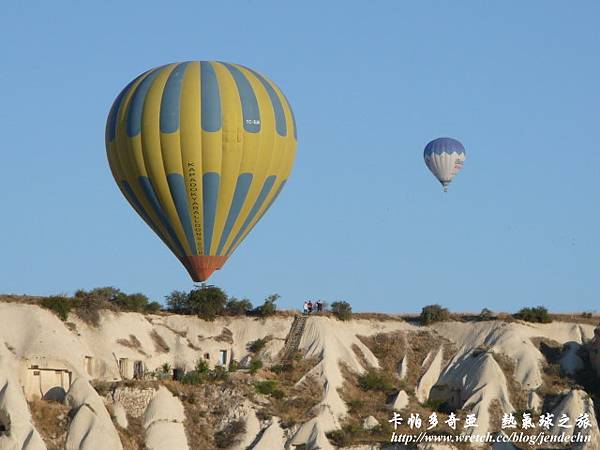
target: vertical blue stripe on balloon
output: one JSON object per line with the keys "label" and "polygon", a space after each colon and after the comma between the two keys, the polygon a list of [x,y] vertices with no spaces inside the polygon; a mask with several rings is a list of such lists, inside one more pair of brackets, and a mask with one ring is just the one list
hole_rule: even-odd
{"label": "vertical blue stripe on balloon", "polygon": [[286,96],[282,93],[281,94],[285,100],[290,111],[292,117],[293,127],[293,134],[296,141],[297,139],[297,131],[295,117],[293,110]]}
{"label": "vertical blue stripe on balloon", "polygon": [[229,71],[234,78],[239,94],[242,108],[243,122],[244,129],[248,132],[256,133],[260,131],[260,114],[257,100],[253,89],[247,77],[236,67],[231,64],[226,63],[222,63]]}
{"label": "vertical blue stripe on balloon", "polygon": [[194,237],[191,220],[189,212],[187,193],[185,187],[184,179],[183,175],[176,173],[167,174],[167,179],[172,197],[181,223],[185,233],[187,241],[193,255],[197,255],[198,254]]}
{"label": "vertical blue stripe on balloon", "polygon": [[204,237],[204,255],[210,255],[210,251],[216,214],[220,183],[220,175],[215,172],[208,172],[203,175],[203,189]]}
{"label": "vertical blue stripe on balloon", "polygon": [[182,81],[188,64],[187,62],[178,65],[173,69],[168,78],[163,91],[160,110],[160,131],[166,133],[172,133],[178,130],[180,118],[180,101]]}
{"label": "vertical blue stripe on balloon", "polygon": [[118,112],[120,108],[126,93],[128,92],[130,88],[136,81],[147,73],[147,72],[137,77],[128,84],[119,94],[115,100],[111,108],[107,122],[107,137],[109,142],[115,139],[116,133],[116,127]]}
{"label": "vertical blue stripe on balloon", "polygon": [[270,98],[274,113],[275,117],[276,125],[276,129],[277,133],[281,136],[285,136],[287,133],[287,126],[285,117],[284,110],[279,97],[272,86],[269,81],[264,78],[263,76],[251,69],[245,68],[256,76],[266,90]]}
{"label": "vertical blue stripe on balloon", "polygon": [[266,198],[270,192],[276,180],[276,176],[271,176],[267,177],[259,194],[256,200],[247,217],[236,235],[233,240],[227,251],[228,254],[236,245],[262,206]]}
{"label": "vertical blue stripe on balloon", "polygon": [[244,204],[249,189],[253,178],[253,175],[249,173],[243,173],[238,177],[234,194],[232,201],[220,241],[217,250],[217,255],[221,255],[224,246]]}
{"label": "vertical blue stripe on balloon", "polygon": [[168,240],[161,234],[159,229],[148,214],[138,199],[128,182],[125,180],[121,182],[125,195],[125,196],[130,203],[148,225],[159,237],[167,246],[173,253],[177,253],[172,246]]}
{"label": "vertical blue stripe on balloon", "polygon": [[148,177],[139,175],[138,180],[143,193],[164,227],[176,246],[180,256],[186,255],[184,249],[166,215],[161,207],[152,185]]}
{"label": "vertical blue stripe on balloon", "polygon": [[127,133],[129,137],[133,137],[140,133],[145,99],[153,81],[163,68],[162,67],[155,70],[145,77],[138,85],[129,104],[129,108],[127,112]]}
{"label": "vertical blue stripe on balloon", "polygon": [[204,131],[211,132],[218,131],[221,127],[221,105],[218,80],[214,68],[210,62],[200,61],[201,97],[201,127]]}
{"label": "vertical blue stripe on balloon", "polygon": [[122,181],[122,186],[125,193],[126,197],[133,206],[140,214],[143,218],[153,230],[156,230],[155,226],[152,222],[150,218],[141,204],[138,199],[131,187],[127,181]]}
{"label": "vertical blue stripe on balloon", "polygon": [[269,203],[264,212],[263,215],[267,212],[272,205],[280,194],[287,180],[283,180],[277,191]]}

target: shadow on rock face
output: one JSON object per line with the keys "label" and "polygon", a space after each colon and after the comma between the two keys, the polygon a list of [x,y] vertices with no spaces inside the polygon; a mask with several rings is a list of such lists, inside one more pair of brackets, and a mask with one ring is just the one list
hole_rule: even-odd
{"label": "shadow on rock face", "polygon": [[50,401],[63,402],[66,394],[66,392],[63,387],[55,386],[47,391],[45,395],[43,396],[43,400]]}
{"label": "shadow on rock face", "polygon": [[0,409],[0,436],[5,435],[9,435],[10,431],[11,426],[10,428],[11,423],[9,415],[4,410]]}

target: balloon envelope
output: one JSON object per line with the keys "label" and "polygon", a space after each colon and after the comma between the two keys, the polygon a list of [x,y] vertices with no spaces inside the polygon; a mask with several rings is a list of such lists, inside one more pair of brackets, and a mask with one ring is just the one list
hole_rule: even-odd
{"label": "balloon envelope", "polygon": [[457,140],[450,138],[437,138],[426,145],[424,152],[424,159],[428,168],[444,187],[446,193],[448,185],[462,168],[466,157],[466,153],[462,144]]}
{"label": "balloon envelope", "polygon": [[296,126],[291,108],[285,97],[275,84],[256,72],[240,65],[218,62],[196,61],[170,64],[147,71],[129,83],[117,97],[109,113],[106,128],[106,146],[110,168],[121,191],[130,204],[185,266],[194,281],[203,281],[221,267],[278,196],[291,172],[296,150]]}

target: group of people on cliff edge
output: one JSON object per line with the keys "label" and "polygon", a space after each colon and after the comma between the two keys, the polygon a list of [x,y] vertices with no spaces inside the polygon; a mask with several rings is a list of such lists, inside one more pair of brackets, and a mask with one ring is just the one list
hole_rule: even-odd
{"label": "group of people on cliff edge", "polygon": [[320,300],[313,302],[310,300],[308,300],[304,302],[303,307],[303,314],[308,315],[308,314],[312,314],[314,312],[319,312],[323,311],[323,302]]}

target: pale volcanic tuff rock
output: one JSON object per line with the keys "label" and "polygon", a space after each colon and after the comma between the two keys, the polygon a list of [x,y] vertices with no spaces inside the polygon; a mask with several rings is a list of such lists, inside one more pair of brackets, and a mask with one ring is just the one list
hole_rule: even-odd
{"label": "pale volcanic tuff rock", "polygon": [[114,403],[112,414],[115,422],[118,426],[124,429],[128,429],[128,423],[127,414],[123,406],[119,403]]}
{"label": "pale volcanic tuff rock", "polygon": [[402,330],[410,331],[417,328],[407,323],[399,321],[391,321],[383,322],[371,320],[354,320],[349,323],[326,317],[313,316],[306,321],[299,349],[308,358],[316,358],[318,362],[297,384],[301,385],[308,377],[315,377],[323,387],[323,400],[313,409],[314,419],[302,425],[292,439],[292,445],[296,446],[322,440],[320,436],[329,431],[339,428],[339,420],[347,414],[347,407],[337,390],[343,386],[344,382],[340,364],[344,364],[352,371],[356,373],[363,373],[365,369],[353,348],[358,349],[365,361],[372,367],[379,367],[378,360],[368,348],[361,341],[357,336],[368,336],[379,333]]}
{"label": "pale volcanic tuff rock", "polygon": [[390,405],[391,409],[397,411],[401,411],[405,409],[409,404],[409,397],[407,393],[403,390],[400,390],[396,395]]}
{"label": "pale volcanic tuff rock", "polygon": [[515,362],[515,371],[514,376],[524,389],[535,390],[543,384],[542,371],[545,358],[531,340],[532,338],[541,337],[554,340],[563,343],[571,341],[582,343],[591,338],[593,334],[593,327],[589,325],[584,325],[562,322],[556,322],[548,324],[535,324],[520,322],[508,323],[500,321],[487,321],[476,323],[448,322],[434,324],[431,328],[450,341],[454,343],[465,353],[480,347],[488,348],[495,353],[506,355]]}
{"label": "pale volcanic tuff rock", "polygon": [[246,450],[255,440],[261,431],[261,424],[257,416],[255,411],[250,402],[246,401],[238,409],[237,415],[244,423],[245,427],[245,431],[237,443],[231,448],[234,450]]}
{"label": "pale volcanic tuff rock", "polygon": [[[561,360],[563,371],[579,367],[579,346],[593,337],[594,326],[558,322],[543,325],[514,322],[445,322],[422,328],[403,321],[355,320],[344,322],[325,317],[308,317],[299,348],[303,356],[316,359],[316,364],[299,383],[315,378],[323,390],[322,401],[313,409],[314,418],[296,428],[283,430],[277,418],[261,423],[253,410],[259,406],[250,404],[246,411],[233,414],[247,422],[242,444],[255,449],[280,448],[285,440],[288,448],[304,445],[309,449],[333,448],[324,434],[338,427],[348,411],[338,391],[344,384],[340,363],[359,375],[368,366],[379,367],[379,361],[358,337],[393,332],[426,331],[440,335],[459,349],[446,365],[441,350],[432,351],[424,363],[424,373],[415,388],[421,399],[442,398],[480,412],[479,425],[486,423],[484,410],[491,400],[499,400],[504,411],[514,410],[507,392],[505,376],[493,355],[505,355],[515,363],[514,378],[525,388],[530,409],[539,409],[544,400],[539,395],[545,359],[533,342],[534,338],[551,339],[565,345]],[[198,359],[208,353],[211,367],[219,361],[220,352],[225,351],[228,359],[241,359],[248,355],[247,344],[256,339],[273,336],[263,355],[265,361],[274,360],[283,345],[293,319],[289,316],[262,320],[251,318],[219,318],[213,322],[205,322],[196,317],[148,315],[102,311],[99,326],[90,326],[71,314],[69,327],[50,312],[35,306],[0,302],[3,325],[0,330],[0,396],[6,411],[16,417],[28,407],[6,380],[7,373],[14,379],[13,387],[29,389],[23,369],[33,370],[31,361],[51,361],[70,371],[75,381],[66,399],[76,412],[69,433],[68,450],[93,450],[92,442],[101,434],[102,450],[120,447],[120,443],[110,441],[118,434],[106,410],[91,393],[86,378],[107,381],[121,380],[119,360],[141,361],[146,370],[153,370],[165,363],[190,369]],[[140,417],[154,392],[134,387],[128,388],[118,387],[105,400],[112,405],[116,423],[124,427],[123,412]],[[165,444],[159,438],[176,435],[180,445],[185,434],[158,431],[163,424],[175,424],[169,428],[183,429],[182,416],[169,413],[170,417],[147,422],[146,436],[154,447]],[[595,339],[587,345],[592,363],[599,369],[600,330]],[[590,408],[586,400],[575,399],[565,400],[567,409]],[[398,366],[397,376],[406,380],[408,371],[420,369],[409,367],[405,357]],[[21,422],[31,435],[27,445],[34,445],[36,433],[29,418]],[[214,400],[228,402],[229,392],[225,388]],[[398,407],[409,400],[400,394],[395,400]],[[36,450],[45,448],[38,438],[41,447],[15,447]],[[180,400],[168,399],[169,408]],[[18,367],[8,369],[8,359]],[[451,346],[444,346],[444,352],[451,351]],[[155,444],[151,438],[153,432],[157,436]]]}
{"label": "pale volcanic tuff rock", "polygon": [[379,426],[380,425],[378,420],[373,416],[369,416],[364,419],[363,424],[363,429],[367,430],[371,430]]}
{"label": "pale volcanic tuff rock", "polygon": [[180,400],[172,395],[163,385],[157,391],[151,401],[144,415],[143,426],[145,430],[145,442],[147,450],[189,450],[184,426],[185,416],[184,408]]}
{"label": "pale volcanic tuff rock", "polygon": [[408,360],[407,355],[405,355],[397,367],[397,374],[400,380],[402,380],[406,379],[408,372]]}
{"label": "pale volcanic tuff rock", "polygon": [[250,447],[253,450],[264,450],[283,449],[287,440],[284,432],[281,427],[279,418],[274,417],[266,427],[262,429],[258,436],[258,439],[254,445]]}
{"label": "pale volcanic tuff rock", "polygon": [[467,353],[459,352],[448,365],[431,392],[431,399],[448,402],[454,409],[463,408],[471,414],[475,414],[478,420],[478,428],[469,430],[478,434],[484,434],[490,431],[491,422],[490,409],[492,402],[498,402],[502,412],[513,412],[515,409],[511,403],[506,379],[502,370],[490,352],[475,352],[471,351]]}
{"label": "pale volcanic tuff rock", "polygon": [[580,370],[584,368],[584,363],[582,359],[579,355],[579,353],[582,349],[582,345],[576,342],[568,342],[564,344],[562,353],[559,362],[561,370],[564,374],[572,376],[576,374]]}
{"label": "pale volcanic tuff rock", "polygon": [[[552,429],[552,433],[558,435],[562,433],[571,434],[580,433],[585,436],[591,436],[591,443],[575,444],[570,450],[600,450],[600,433],[596,419],[594,407],[594,403],[586,392],[579,390],[574,390],[567,393],[561,398],[560,402],[552,411],[555,421]],[[578,428],[574,426],[577,419],[581,414],[587,414],[591,423],[591,427],[587,428]],[[570,419],[569,424],[572,428],[567,429],[559,427],[559,418],[564,414]]]}
{"label": "pale volcanic tuff rock", "polygon": [[419,402],[424,403],[428,400],[431,389],[438,379],[442,371],[443,357],[443,346],[436,352],[430,352],[423,363],[423,367],[429,366],[419,380],[415,392],[415,396]]}
{"label": "pale volcanic tuff rock", "polygon": [[0,430],[0,450],[46,450],[46,446],[34,426],[32,420],[28,405],[18,382],[13,375],[17,368],[14,358],[2,343],[0,347]]}
{"label": "pale volcanic tuff rock", "polygon": [[528,392],[527,401],[527,409],[531,410],[533,412],[537,413],[541,412],[543,405],[543,399],[534,391],[530,391]]}
{"label": "pale volcanic tuff rock", "polygon": [[71,407],[73,412],[73,418],[70,423],[65,450],[123,450],[120,439],[110,416],[101,398],[85,378],[77,378],[71,386],[65,398],[65,403]]}

